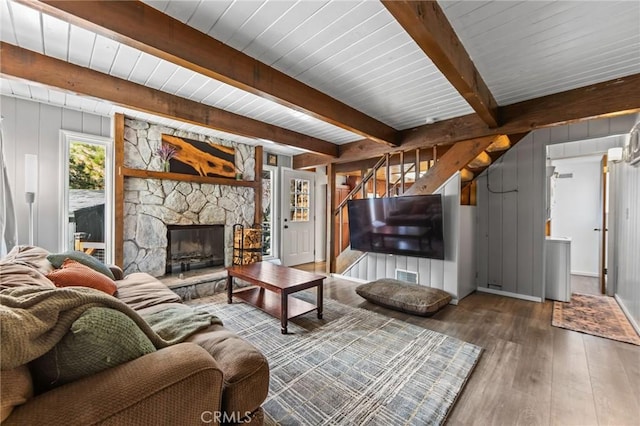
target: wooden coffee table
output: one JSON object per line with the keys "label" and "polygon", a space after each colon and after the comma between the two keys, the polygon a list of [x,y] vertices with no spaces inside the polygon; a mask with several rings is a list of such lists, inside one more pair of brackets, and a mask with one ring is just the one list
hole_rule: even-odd
{"label": "wooden coffee table", "polygon": [[[317,310],[317,318],[322,320],[323,306],[323,281],[326,277],[307,272],[266,262],[258,262],[253,264],[243,265],[237,265],[226,268],[228,273],[227,280],[227,287],[228,303],[232,304],[232,297],[235,296],[273,316],[281,320],[281,332],[286,335],[288,320],[312,311]],[[307,302],[296,298],[288,298],[290,294],[317,286],[317,296],[316,305]],[[233,276],[258,286],[245,288],[233,291]]]}

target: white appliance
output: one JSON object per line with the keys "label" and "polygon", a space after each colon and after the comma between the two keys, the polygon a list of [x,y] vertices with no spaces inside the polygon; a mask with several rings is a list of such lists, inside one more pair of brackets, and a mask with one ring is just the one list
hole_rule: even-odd
{"label": "white appliance", "polygon": [[571,238],[567,237],[546,237],[545,246],[546,271],[545,276],[545,298],[565,302],[569,302],[571,297]]}

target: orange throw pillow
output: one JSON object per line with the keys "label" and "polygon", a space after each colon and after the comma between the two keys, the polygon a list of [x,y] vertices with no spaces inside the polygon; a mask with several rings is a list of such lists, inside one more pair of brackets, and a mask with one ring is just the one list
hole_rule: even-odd
{"label": "orange throw pillow", "polygon": [[93,288],[104,292],[110,295],[114,295],[117,290],[116,284],[108,277],[72,259],[66,259],[63,263],[60,269],[55,270],[47,275],[47,278],[53,282],[56,287],[80,286]]}

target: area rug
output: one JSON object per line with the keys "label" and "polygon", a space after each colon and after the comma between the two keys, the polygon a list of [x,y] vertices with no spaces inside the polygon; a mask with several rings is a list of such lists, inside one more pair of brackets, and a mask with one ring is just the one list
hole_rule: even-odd
{"label": "area rug", "polygon": [[269,395],[264,404],[267,425],[406,425],[410,424],[433,425],[442,424],[472,372],[481,354],[481,348],[458,339],[362,309],[350,307],[329,299],[325,299],[323,320],[318,320],[314,312],[290,321],[288,335],[281,335],[279,320],[241,301],[228,305],[223,294],[191,301],[221,318],[225,326],[251,342],[264,353],[269,362],[271,374]]}
{"label": "area rug", "polygon": [[561,302],[554,302],[552,325],[554,326],[636,345],[640,345],[640,338],[613,297],[573,293],[569,303]]}

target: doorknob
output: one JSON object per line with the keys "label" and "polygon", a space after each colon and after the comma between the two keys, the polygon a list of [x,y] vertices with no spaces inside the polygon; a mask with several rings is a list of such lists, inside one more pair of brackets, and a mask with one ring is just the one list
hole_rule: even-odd
{"label": "doorknob", "polygon": [[288,225],[286,225],[285,224],[284,229],[288,229]]}

